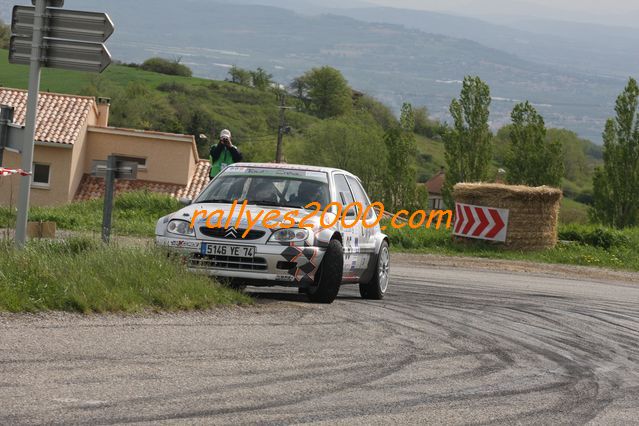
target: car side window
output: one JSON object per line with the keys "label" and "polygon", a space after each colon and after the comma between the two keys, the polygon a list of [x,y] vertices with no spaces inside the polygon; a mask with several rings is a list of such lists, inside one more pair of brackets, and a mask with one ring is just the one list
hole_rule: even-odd
{"label": "car side window", "polygon": [[[362,204],[364,210],[369,207],[370,203],[368,198],[363,188],[358,180],[350,176],[347,176],[347,180],[351,188],[354,195],[356,201]],[[373,209],[369,209],[366,219],[371,219],[373,216]]]}
{"label": "car side window", "polygon": [[352,194],[349,186],[346,179],[345,175],[341,174],[337,174],[334,178],[336,187],[336,191],[339,198],[337,201],[341,202],[345,208],[349,204],[354,202],[354,198]]}

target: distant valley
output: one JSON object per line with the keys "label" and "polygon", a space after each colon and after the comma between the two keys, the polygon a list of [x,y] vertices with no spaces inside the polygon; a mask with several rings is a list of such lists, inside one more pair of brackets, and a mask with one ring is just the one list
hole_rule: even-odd
{"label": "distant valley", "polygon": [[[398,110],[404,101],[427,106],[435,116],[446,119],[449,100],[458,95],[464,74],[477,74],[489,83],[493,93],[492,126],[497,128],[509,122],[509,114],[515,102],[527,99],[536,104],[550,126],[569,128],[599,144],[606,117],[612,115],[615,98],[625,83],[625,75],[591,67],[590,73],[585,65],[566,66],[550,56],[563,56],[560,51],[549,49],[546,62],[542,49],[534,46],[517,52],[506,42],[519,34],[520,39],[534,33],[524,30],[513,30],[471,19],[466,25],[451,25],[450,16],[427,13],[411,26],[404,11],[395,17],[376,8],[335,9],[332,15],[305,15],[273,7],[199,0],[170,1],[166,0],[112,0],[107,3],[96,0],[67,0],[65,7],[108,11],[118,27],[108,45],[116,59],[139,62],[154,55],[180,59],[200,76],[224,79],[231,64],[246,68],[264,67],[281,83],[287,83],[311,67],[327,64],[340,69],[355,88],[371,94]],[[554,35],[534,37],[535,43],[551,45]],[[10,1],[0,0],[3,17],[8,17]],[[471,34],[483,34],[483,39],[469,40]],[[396,23],[374,23],[382,18]],[[339,16],[335,13],[349,14],[354,17]],[[575,55],[581,52],[576,44]]]}

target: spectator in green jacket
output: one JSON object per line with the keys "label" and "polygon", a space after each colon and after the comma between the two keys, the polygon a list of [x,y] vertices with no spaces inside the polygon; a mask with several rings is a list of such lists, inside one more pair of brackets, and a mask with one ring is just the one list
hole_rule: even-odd
{"label": "spectator in green jacket", "polygon": [[210,176],[211,180],[213,178],[229,165],[242,161],[242,155],[236,146],[232,145],[232,139],[231,132],[225,128],[220,135],[220,140],[218,144],[211,147],[210,154],[211,165]]}

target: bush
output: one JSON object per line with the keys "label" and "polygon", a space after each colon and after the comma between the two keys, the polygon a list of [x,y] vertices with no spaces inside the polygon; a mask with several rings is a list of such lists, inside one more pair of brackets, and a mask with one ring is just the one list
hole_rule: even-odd
{"label": "bush", "polygon": [[146,71],[155,72],[168,75],[173,75],[177,76],[190,77],[192,76],[192,70],[188,67],[184,65],[179,63],[179,61],[171,61],[166,59],[160,58],[150,58],[141,65],[141,69]]}
{"label": "bush", "polygon": [[157,90],[164,92],[173,93],[182,93],[187,94],[191,92],[190,88],[186,85],[182,83],[176,82],[166,82],[158,85]]}
{"label": "bush", "polygon": [[629,238],[620,231],[600,226],[590,226],[569,225],[559,229],[559,240],[578,242],[582,244],[604,249],[608,250],[614,247],[620,247],[630,244]]}

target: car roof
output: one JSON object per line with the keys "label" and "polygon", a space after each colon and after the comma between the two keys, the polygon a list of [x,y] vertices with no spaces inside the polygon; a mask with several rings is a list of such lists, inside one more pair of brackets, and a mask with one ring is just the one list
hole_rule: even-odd
{"label": "car roof", "polygon": [[351,173],[344,170],[334,168],[313,166],[307,165],[290,164],[282,163],[235,163],[231,166],[236,167],[259,168],[281,169],[298,170],[331,173],[337,172],[346,174],[352,176],[357,177]]}

